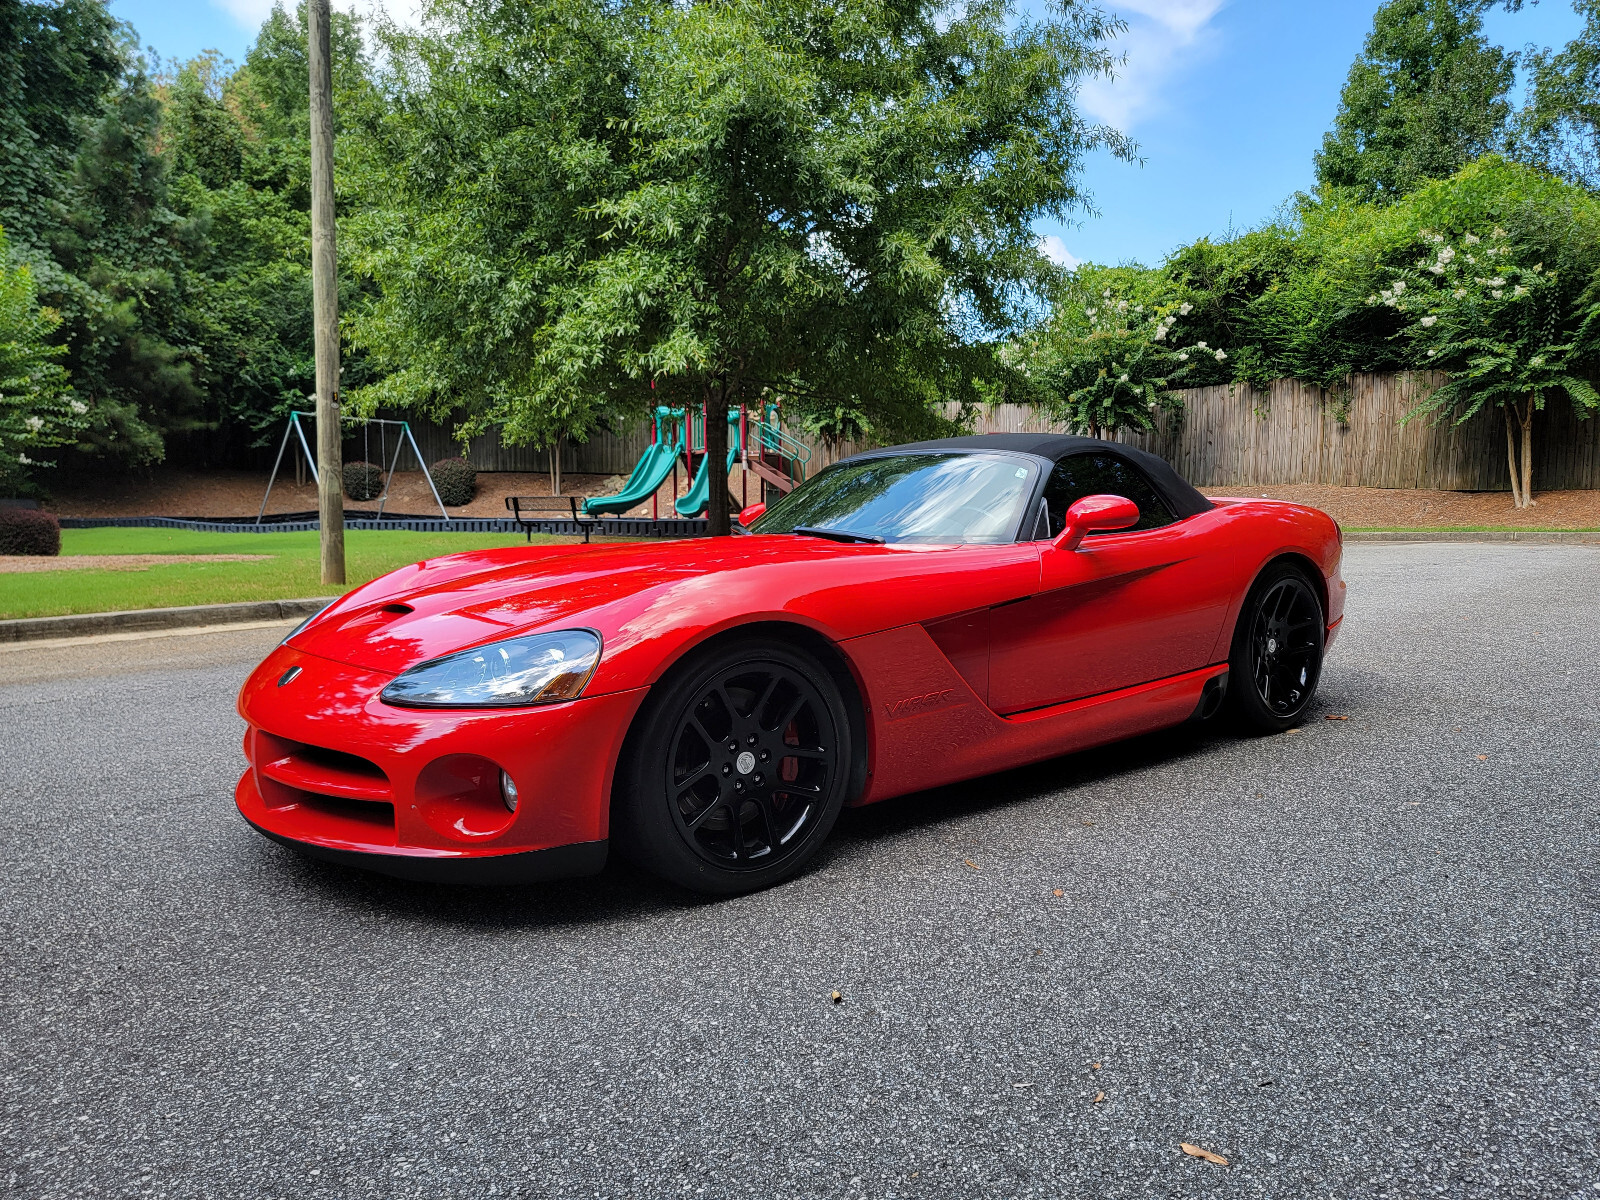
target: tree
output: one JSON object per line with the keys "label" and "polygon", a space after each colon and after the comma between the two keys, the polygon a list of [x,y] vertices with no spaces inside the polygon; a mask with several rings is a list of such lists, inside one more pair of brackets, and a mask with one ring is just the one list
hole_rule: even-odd
{"label": "tree", "polygon": [[58,3],[0,0],[0,212],[15,248],[42,245],[45,233],[56,223],[84,124],[99,113],[109,86],[121,73],[124,57],[117,41],[117,23],[99,0],[62,0]]}
{"label": "tree", "polygon": [[1346,189],[1363,201],[1393,202],[1426,181],[1447,177],[1484,153],[1501,148],[1511,108],[1505,96],[1514,80],[1515,56],[1489,44],[1482,33],[1481,14],[1488,0],[1387,0],[1379,8],[1362,53],[1351,67],[1335,122],[1315,159],[1319,186]]}
{"label": "tree", "polygon": [[161,458],[165,433],[194,425],[201,396],[193,380],[193,353],[185,323],[184,250],[191,228],[167,206],[165,163],[155,146],[161,115],[129,31],[94,0],[47,3],[5,0],[0,3],[0,218],[14,237],[13,255],[29,265],[44,304],[57,312],[75,394],[88,408],[78,448],[135,464]]}
{"label": "tree", "polygon": [[1529,76],[1527,105],[1517,116],[1514,128],[1518,158],[1593,190],[1600,190],[1600,0],[1573,0],[1574,8],[1585,17],[1585,28],[1560,52],[1531,52],[1525,61]]}
{"label": "tree", "polygon": [[497,423],[511,443],[584,430],[606,414],[643,406],[652,380],[659,398],[706,408],[714,533],[729,528],[722,451],[727,407],[778,391],[792,411],[858,411],[883,432],[933,427],[936,400],[976,401],[980,379],[993,371],[992,334],[1019,324],[1048,271],[1030,223],[1084,204],[1076,179],[1084,156],[1096,146],[1131,155],[1120,134],[1082,121],[1072,103],[1079,81],[1112,65],[1104,44],[1115,24],[1070,0],[1045,22],[1021,21],[999,0],[952,5],[906,0],[871,7],[735,0],[684,6],[657,1],[612,5],[576,0],[484,5],[438,0],[428,34],[388,33],[392,116],[370,130],[372,211],[356,224],[357,258],[383,295],[355,322],[355,337],[395,370],[367,399],[467,406],[466,430]]}
{"label": "tree", "polygon": [[[169,204],[192,229],[186,252],[187,319],[197,385],[203,390],[207,451],[232,457],[279,435],[288,410],[304,407],[315,386],[312,362],[306,32],[303,8],[293,16],[281,4],[270,13],[239,70],[213,52],[181,65],[159,80],[162,149],[169,162]],[[371,103],[369,70],[357,20],[335,11],[331,29],[336,115]],[[346,359],[345,382],[358,385],[368,377],[363,359]],[[341,309],[359,301],[356,283],[342,279]]]}
{"label": "tree", "polygon": [[49,448],[73,441],[88,407],[71,395],[66,372],[59,362],[66,349],[49,341],[60,321],[59,315],[39,304],[36,286],[28,266],[8,263],[8,246],[4,231],[0,227],[0,491],[13,492],[24,486],[31,466],[46,465],[33,456]]}
{"label": "tree", "polygon": [[1227,351],[1187,335],[1186,325],[1194,313],[1194,304],[1140,269],[1087,267],[1070,274],[1050,320],[1028,347],[1024,368],[1040,392],[1044,410],[1093,437],[1110,436],[1120,429],[1150,429],[1157,412],[1181,407],[1173,389],[1193,383],[1196,371],[1204,364],[1225,364]]}
{"label": "tree", "polygon": [[1487,406],[1501,409],[1506,429],[1508,469],[1515,506],[1532,505],[1533,419],[1552,393],[1565,393],[1581,415],[1600,410],[1600,395],[1590,381],[1600,360],[1600,310],[1593,281],[1600,262],[1600,202],[1575,189],[1500,160],[1486,160],[1453,179],[1418,194],[1409,205],[1422,219],[1444,218],[1418,227],[1409,249],[1422,254],[1392,272],[1388,285],[1368,297],[1368,304],[1397,310],[1409,320],[1403,334],[1412,343],[1414,363],[1447,372],[1447,380],[1420,405],[1414,415],[1453,416],[1459,424]]}

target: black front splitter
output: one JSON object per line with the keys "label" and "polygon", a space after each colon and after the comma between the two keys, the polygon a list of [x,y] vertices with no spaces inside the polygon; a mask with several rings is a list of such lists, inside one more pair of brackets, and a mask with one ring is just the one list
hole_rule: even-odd
{"label": "black front splitter", "polygon": [[364,852],[330,848],[290,838],[249,822],[262,835],[304,855],[344,866],[353,867],[413,881],[481,886],[516,885],[595,874],[605,866],[609,843],[604,840],[515,853],[448,858]]}

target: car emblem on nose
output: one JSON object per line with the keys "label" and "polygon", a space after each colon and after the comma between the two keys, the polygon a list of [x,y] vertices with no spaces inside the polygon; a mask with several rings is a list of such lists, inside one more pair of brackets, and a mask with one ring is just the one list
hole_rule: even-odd
{"label": "car emblem on nose", "polygon": [[277,687],[282,687],[291,682],[301,673],[302,669],[299,665],[291,667],[284,672],[278,681]]}
{"label": "car emblem on nose", "polygon": [[747,750],[739,754],[735,761],[735,766],[740,775],[748,775],[753,772],[756,762],[755,755]]}

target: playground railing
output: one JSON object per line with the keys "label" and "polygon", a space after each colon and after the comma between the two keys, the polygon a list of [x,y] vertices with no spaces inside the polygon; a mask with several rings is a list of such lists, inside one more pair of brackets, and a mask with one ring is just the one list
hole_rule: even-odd
{"label": "playground railing", "polygon": [[780,464],[787,472],[794,483],[803,482],[807,475],[807,466],[811,457],[811,448],[804,443],[786,434],[776,425],[763,422],[758,425],[761,452],[764,458],[768,451],[781,460]]}

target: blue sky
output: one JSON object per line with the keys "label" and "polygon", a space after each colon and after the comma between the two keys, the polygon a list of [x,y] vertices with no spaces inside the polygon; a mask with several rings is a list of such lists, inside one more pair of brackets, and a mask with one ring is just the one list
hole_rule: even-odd
{"label": "blue sky", "polygon": [[[1087,86],[1080,100],[1086,114],[1129,132],[1139,142],[1145,165],[1132,167],[1103,156],[1090,162],[1084,177],[1101,216],[1083,216],[1070,226],[1040,222],[1048,251],[1065,261],[1157,262],[1171,249],[1202,236],[1255,225],[1271,217],[1289,196],[1312,183],[1312,157],[1336,110],[1339,90],[1368,30],[1377,0],[1105,0],[1130,26],[1118,45],[1129,57],[1119,80]],[[239,61],[272,0],[111,0],[112,9],[164,57],[186,58],[211,48]],[[1565,0],[1541,0],[1519,13],[1491,12],[1485,21],[1492,39],[1509,47],[1561,45],[1582,26]],[[390,11],[404,16],[415,0],[390,0]]]}

